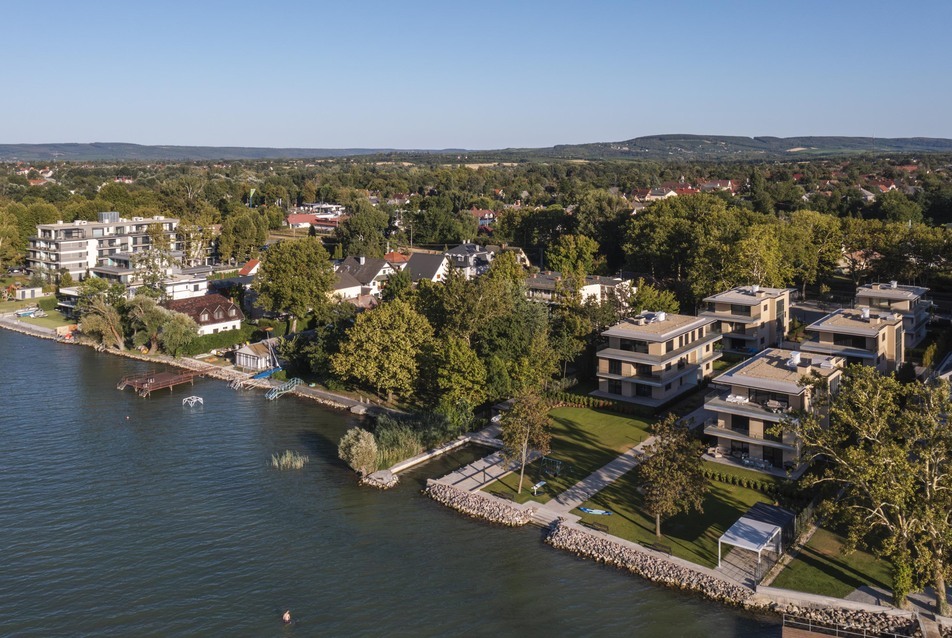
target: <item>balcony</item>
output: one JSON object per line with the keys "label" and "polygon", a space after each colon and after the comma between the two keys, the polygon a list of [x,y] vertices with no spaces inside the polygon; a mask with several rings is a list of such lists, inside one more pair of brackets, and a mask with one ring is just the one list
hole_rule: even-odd
{"label": "balcony", "polygon": [[805,352],[811,352],[821,354],[870,359],[876,360],[877,354],[866,349],[853,346],[843,345],[836,344],[832,342],[821,342],[815,336],[801,343],[801,350]]}
{"label": "balcony", "polygon": [[755,401],[750,399],[721,392],[712,392],[705,396],[705,408],[713,412],[750,417],[763,421],[778,423],[785,420],[795,421],[794,415],[795,411],[790,407],[789,402],[774,400]]}
{"label": "balcony", "polygon": [[768,435],[766,436],[757,433],[743,432],[733,430],[727,427],[721,426],[716,420],[709,420],[704,427],[704,433],[710,436],[757,445],[780,449],[785,451],[794,452],[796,448]]}

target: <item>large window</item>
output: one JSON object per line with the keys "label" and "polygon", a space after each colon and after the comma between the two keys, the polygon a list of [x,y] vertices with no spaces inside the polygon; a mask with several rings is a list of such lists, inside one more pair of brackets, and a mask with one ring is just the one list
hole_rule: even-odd
{"label": "large window", "polygon": [[652,397],[652,387],[644,384],[634,384],[635,388],[635,395],[639,397]]}
{"label": "large window", "polygon": [[622,385],[620,381],[616,380],[609,380],[608,385],[608,393],[616,395],[622,395]]}
{"label": "large window", "polygon": [[621,375],[622,373],[622,362],[617,360],[608,360],[608,370],[610,374]]}
{"label": "large window", "polygon": [[748,306],[736,304],[731,304],[731,314],[735,315],[744,316],[751,316],[751,312],[752,308]]}
{"label": "large window", "polygon": [[621,350],[646,354],[648,353],[648,346],[647,342],[627,339],[620,339],[620,347]]}

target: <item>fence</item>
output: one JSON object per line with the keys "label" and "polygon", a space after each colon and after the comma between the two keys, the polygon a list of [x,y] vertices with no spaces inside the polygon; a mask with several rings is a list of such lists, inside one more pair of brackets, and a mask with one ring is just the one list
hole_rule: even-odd
{"label": "fence", "polygon": [[849,627],[841,624],[824,622],[785,614],[783,618],[783,628],[795,629],[815,634],[847,638],[908,638],[908,634],[899,634],[888,632]]}

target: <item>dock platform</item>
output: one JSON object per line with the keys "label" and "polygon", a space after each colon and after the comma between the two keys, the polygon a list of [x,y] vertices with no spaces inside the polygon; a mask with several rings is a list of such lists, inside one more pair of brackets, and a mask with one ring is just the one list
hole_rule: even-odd
{"label": "dock platform", "polygon": [[153,372],[125,377],[117,383],[117,390],[123,390],[130,386],[142,398],[148,397],[152,391],[167,388],[171,391],[175,386],[187,383],[194,384],[194,379],[205,375],[211,367],[203,369],[171,372],[167,371],[161,372]]}

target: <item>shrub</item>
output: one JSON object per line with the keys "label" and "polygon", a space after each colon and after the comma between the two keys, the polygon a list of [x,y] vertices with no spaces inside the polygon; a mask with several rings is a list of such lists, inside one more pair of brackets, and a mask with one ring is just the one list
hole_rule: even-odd
{"label": "shrub", "polygon": [[295,452],[286,449],[281,455],[271,455],[271,466],[277,469],[284,470],[293,469],[300,470],[309,460],[308,456]]}
{"label": "shrub", "polygon": [[359,474],[363,476],[373,472],[376,467],[377,459],[377,445],[374,435],[368,431],[357,427],[348,430],[341,439],[338,446],[338,453],[340,458]]}

